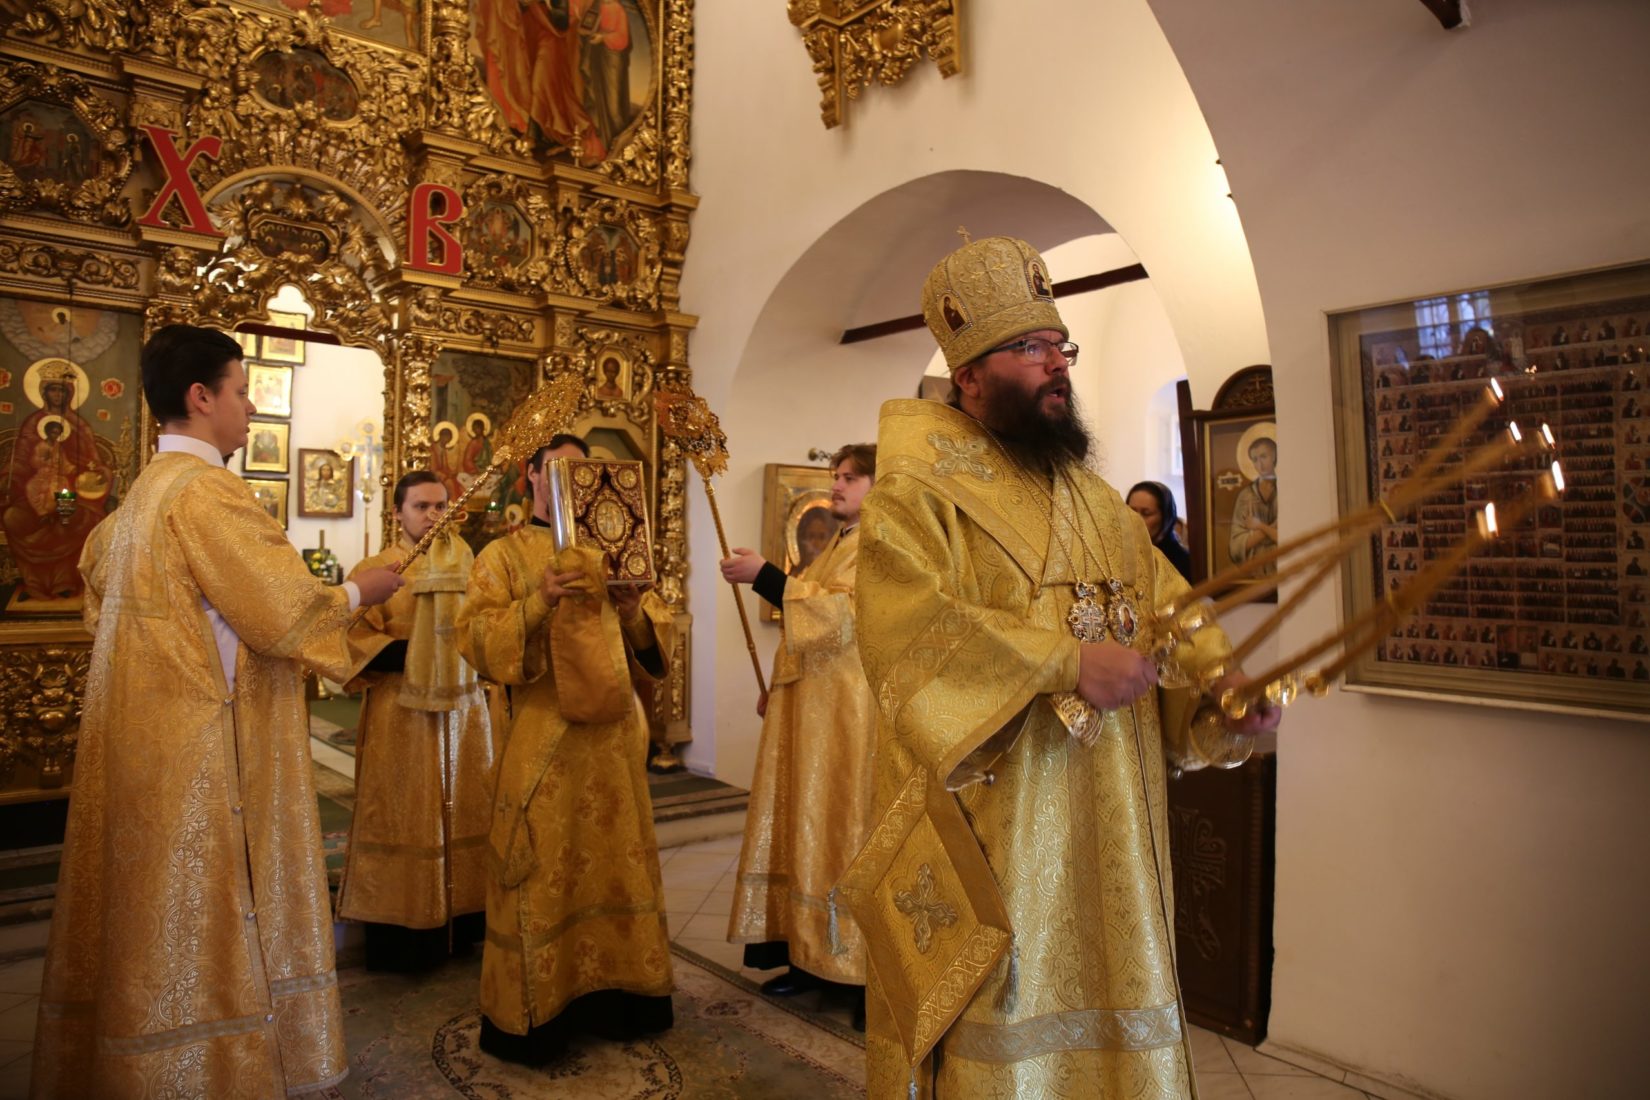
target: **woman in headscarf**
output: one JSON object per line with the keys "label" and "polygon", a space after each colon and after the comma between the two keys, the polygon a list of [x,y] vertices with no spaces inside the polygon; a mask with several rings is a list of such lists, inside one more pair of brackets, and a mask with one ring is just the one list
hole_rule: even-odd
{"label": "woman in headscarf", "polygon": [[1133,486],[1127,494],[1126,501],[1129,507],[1142,517],[1155,546],[1187,581],[1191,582],[1191,561],[1189,551],[1178,539],[1176,529],[1179,520],[1175,497],[1166,485],[1153,481],[1143,481]]}

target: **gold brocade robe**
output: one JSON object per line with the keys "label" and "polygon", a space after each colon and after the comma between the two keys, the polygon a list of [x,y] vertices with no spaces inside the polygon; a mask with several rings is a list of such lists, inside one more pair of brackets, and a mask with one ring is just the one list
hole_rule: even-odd
{"label": "gold brocade robe", "polygon": [[[281,531],[235,474],[187,453],[158,454],[137,478],[121,507],[91,534],[80,562],[86,585],[85,621],[95,637],[34,1051],[32,1095],[39,1098],[281,1097],[343,1079],[346,1064],[301,665],[340,679],[347,671],[348,595],[312,577]],[[203,602],[211,604],[240,638],[232,697]]]}
{"label": "gold brocade robe", "polygon": [[[369,610],[349,633],[354,678],[350,690],[365,689],[358,726],[356,801],[338,904],[339,918],[425,929],[443,926],[448,920],[444,858],[452,861],[452,917],[483,910],[485,902],[485,845],[491,817],[493,746],[488,701],[480,684],[469,674],[450,710],[436,711],[403,706],[398,699],[406,679],[405,673],[363,671],[366,664],[392,642],[411,639],[417,602],[416,583],[428,568],[428,556],[416,560],[406,573],[408,583],[385,603]],[[352,572],[396,565],[412,550],[404,535],[398,545],[361,561]],[[451,788],[451,840],[443,845],[443,793]],[[451,645],[453,622],[437,623],[437,639]]]}
{"label": "gold brocade robe", "polygon": [[799,577],[787,580],[783,601],[783,638],[775,659],[771,691],[759,749],[729,924],[729,940],[737,944],[787,941],[791,964],[827,980],[855,984],[865,983],[865,954],[860,931],[847,911],[836,912],[837,943],[831,943],[829,893],[864,842],[870,803],[871,756],[875,727],[871,695],[860,660],[854,626],[853,593],[859,546],[858,529],[838,537]]}
{"label": "gold brocade robe", "polygon": [[[890,904],[878,914],[887,942],[870,941],[868,1092],[873,1099],[918,1093],[949,1098],[1064,1097],[1178,1098],[1190,1095],[1190,1072],[1170,955],[1170,894],[1164,751],[1188,767],[1205,764],[1189,741],[1186,700],[1163,691],[1103,716],[1103,736],[1086,749],[1063,728],[1046,696],[1076,689],[1079,648],[1065,621],[1074,599],[1072,566],[1118,581],[1145,614],[1185,586],[1111,486],[1084,470],[1054,481],[1052,507],[972,418],[938,402],[901,400],[882,407],[877,484],[864,505],[857,601],[861,655],[879,708],[875,820],[895,813],[896,798],[912,778],[931,777],[930,789],[962,804],[954,826],[964,844],[978,844],[989,866],[967,888],[1001,893],[1012,945],[993,963],[961,954],[942,980],[928,986],[921,1016],[877,969],[892,958],[913,969],[952,950],[968,897],[945,892],[937,817],[908,834],[888,876]],[[891,1012],[939,1032],[934,1050],[913,1071]],[[1191,669],[1221,659],[1229,650],[1219,631],[1205,631],[1183,661]],[[1085,559],[1084,541],[1106,560],[1097,565]],[[991,773],[952,796],[943,790]],[[875,835],[860,860],[876,861]]]}
{"label": "gold brocade robe", "polygon": [[[617,990],[648,996],[668,996],[672,985],[661,876],[645,769],[646,737],[630,678],[650,675],[638,664],[602,582],[600,561],[576,548],[561,552],[560,567],[585,569],[595,596],[561,599],[552,615],[540,592],[541,576],[558,555],[549,529],[530,525],[493,541],[478,555],[458,627],[459,651],[482,676],[510,686],[512,721],[500,756],[488,846],[487,917],[480,996],[483,1012],[499,1029],[516,1035],[553,1020],[572,999],[599,990]],[[663,602],[649,592],[641,604],[663,662],[672,649],[672,617]]]}

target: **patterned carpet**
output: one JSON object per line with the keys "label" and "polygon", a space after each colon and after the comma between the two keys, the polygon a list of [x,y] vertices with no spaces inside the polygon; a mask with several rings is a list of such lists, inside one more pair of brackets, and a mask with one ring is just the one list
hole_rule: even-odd
{"label": "patterned carpet", "polygon": [[477,1050],[480,1017],[476,1003],[479,963],[475,958],[455,960],[432,975],[418,978],[369,973],[357,967],[340,974],[348,1050],[353,1052],[350,1075],[330,1095],[375,1100],[420,1100],[458,1096],[476,1100],[535,1100],[552,1097],[587,1097],[613,1100],[689,1098],[806,1097],[813,1100],[864,1095],[863,1051],[853,1034],[763,999],[748,982],[678,947],[674,952],[676,1026],[648,1040],[620,1044],[590,1038],[576,1045],[561,1062],[533,1070],[498,1061]]}

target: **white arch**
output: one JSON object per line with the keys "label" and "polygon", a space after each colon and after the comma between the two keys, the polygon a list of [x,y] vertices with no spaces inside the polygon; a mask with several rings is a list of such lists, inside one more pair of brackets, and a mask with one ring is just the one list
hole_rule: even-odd
{"label": "white arch", "polygon": [[[833,351],[842,328],[914,313],[927,266],[955,244],[959,220],[977,235],[1013,233],[1045,249],[1074,240],[1103,240],[1147,266],[1152,290],[1197,396],[1205,400],[1235,368],[1270,360],[1252,265],[1209,130],[1168,44],[1144,0],[1026,1],[969,7],[963,75],[947,82],[920,66],[900,88],[873,88],[851,105],[847,126],[827,133],[817,122],[817,87],[798,34],[783,20],[732,5],[707,5],[697,12],[693,187],[702,197],[683,283],[683,307],[702,316],[691,345],[696,387],[723,415],[733,459],[718,496],[734,544],[751,545],[758,537],[763,463],[802,460],[808,448],[873,436],[876,404],[911,388],[884,367],[889,358],[910,357],[913,380],[931,356],[932,344],[922,331]],[[690,494],[690,588],[696,615],[692,765],[738,781],[748,774],[757,728],[738,627],[714,564],[719,552],[701,493]],[[835,436],[783,417],[800,402],[815,411],[837,390],[854,398]],[[816,300],[797,304],[790,295],[806,287]],[[881,226],[875,235],[853,231],[859,224]],[[797,370],[769,372],[777,361]]]}
{"label": "white arch", "polygon": [[[720,480],[719,502],[733,545],[758,546],[766,462],[806,464],[808,451],[875,439],[878,408],[888,398],[913,396],[935,348],[926,327],[847,346],[838,342],[844,327],[908,317],[919,310],[919,288],[934,260],[956,246],[958,221],[982,233],[1010,225],[1044,251],[1055,282],[1131,265],[1136,257],[1093,209],[1046,184],[1012,174],[960,171],[914,179],[863,203],[811,244],[769,294],[735,365],[721,414],[733,442],[729,472]],[[1061,298],[1062,317],[1085,348],[1072,376],[1099,445],[1124,487],[1144,474],[1150,446],[1145,408],[1156,385],[1185,373],[1179,351],[1153,284],[1145,280],[1100,292]],[[717,774],[744,783],[752,766],[758,731],[750,706],[756,692],[744,662],[699,662],[700,698],[712,698]],[[737,653],[744,648],[739,626],[707,565],[717,552],[713,544],[697,552],[694,582],[708,579],[709,619],[717,653]],[[758,645],[766,659],[777,643],[777,628],[761,626]]]}

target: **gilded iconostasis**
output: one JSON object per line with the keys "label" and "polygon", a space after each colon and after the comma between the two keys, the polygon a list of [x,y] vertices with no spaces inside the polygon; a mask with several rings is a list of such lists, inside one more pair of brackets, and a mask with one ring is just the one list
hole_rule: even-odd
{"label": "gilded iconostasis", "polygon": [[[259,412],[248,448],[232,465],[302,550],[329,531],[340,556],[353,561],[390,533],[382,499],[404,471],[432,469],[456,497],[487,469],[494,435],[532,389],[569,372],[585,384],[577,427],[604,454],[645,463],[660,594],[685,615],[682,455],[656,430],[652,393],[691,381],[686,341],[695,319],[678,312],[678,288],[688,237],[692,0],[280,0],[228,4],[167,0],[37,0],[0,13],[0,613],[0,806],[67,794],[89,649],[77,562],[88,532],[116,507],[152,450],[156,429],[143,407],[137,357],[147,331],[176,320],[239,331]],[[523,479],[511,475],[472,496],[463,530],[476,546],[526,521],[532,510]],[[674,681],[652,701],[653,738],[666,745],[688,738],[686,629]]]}

